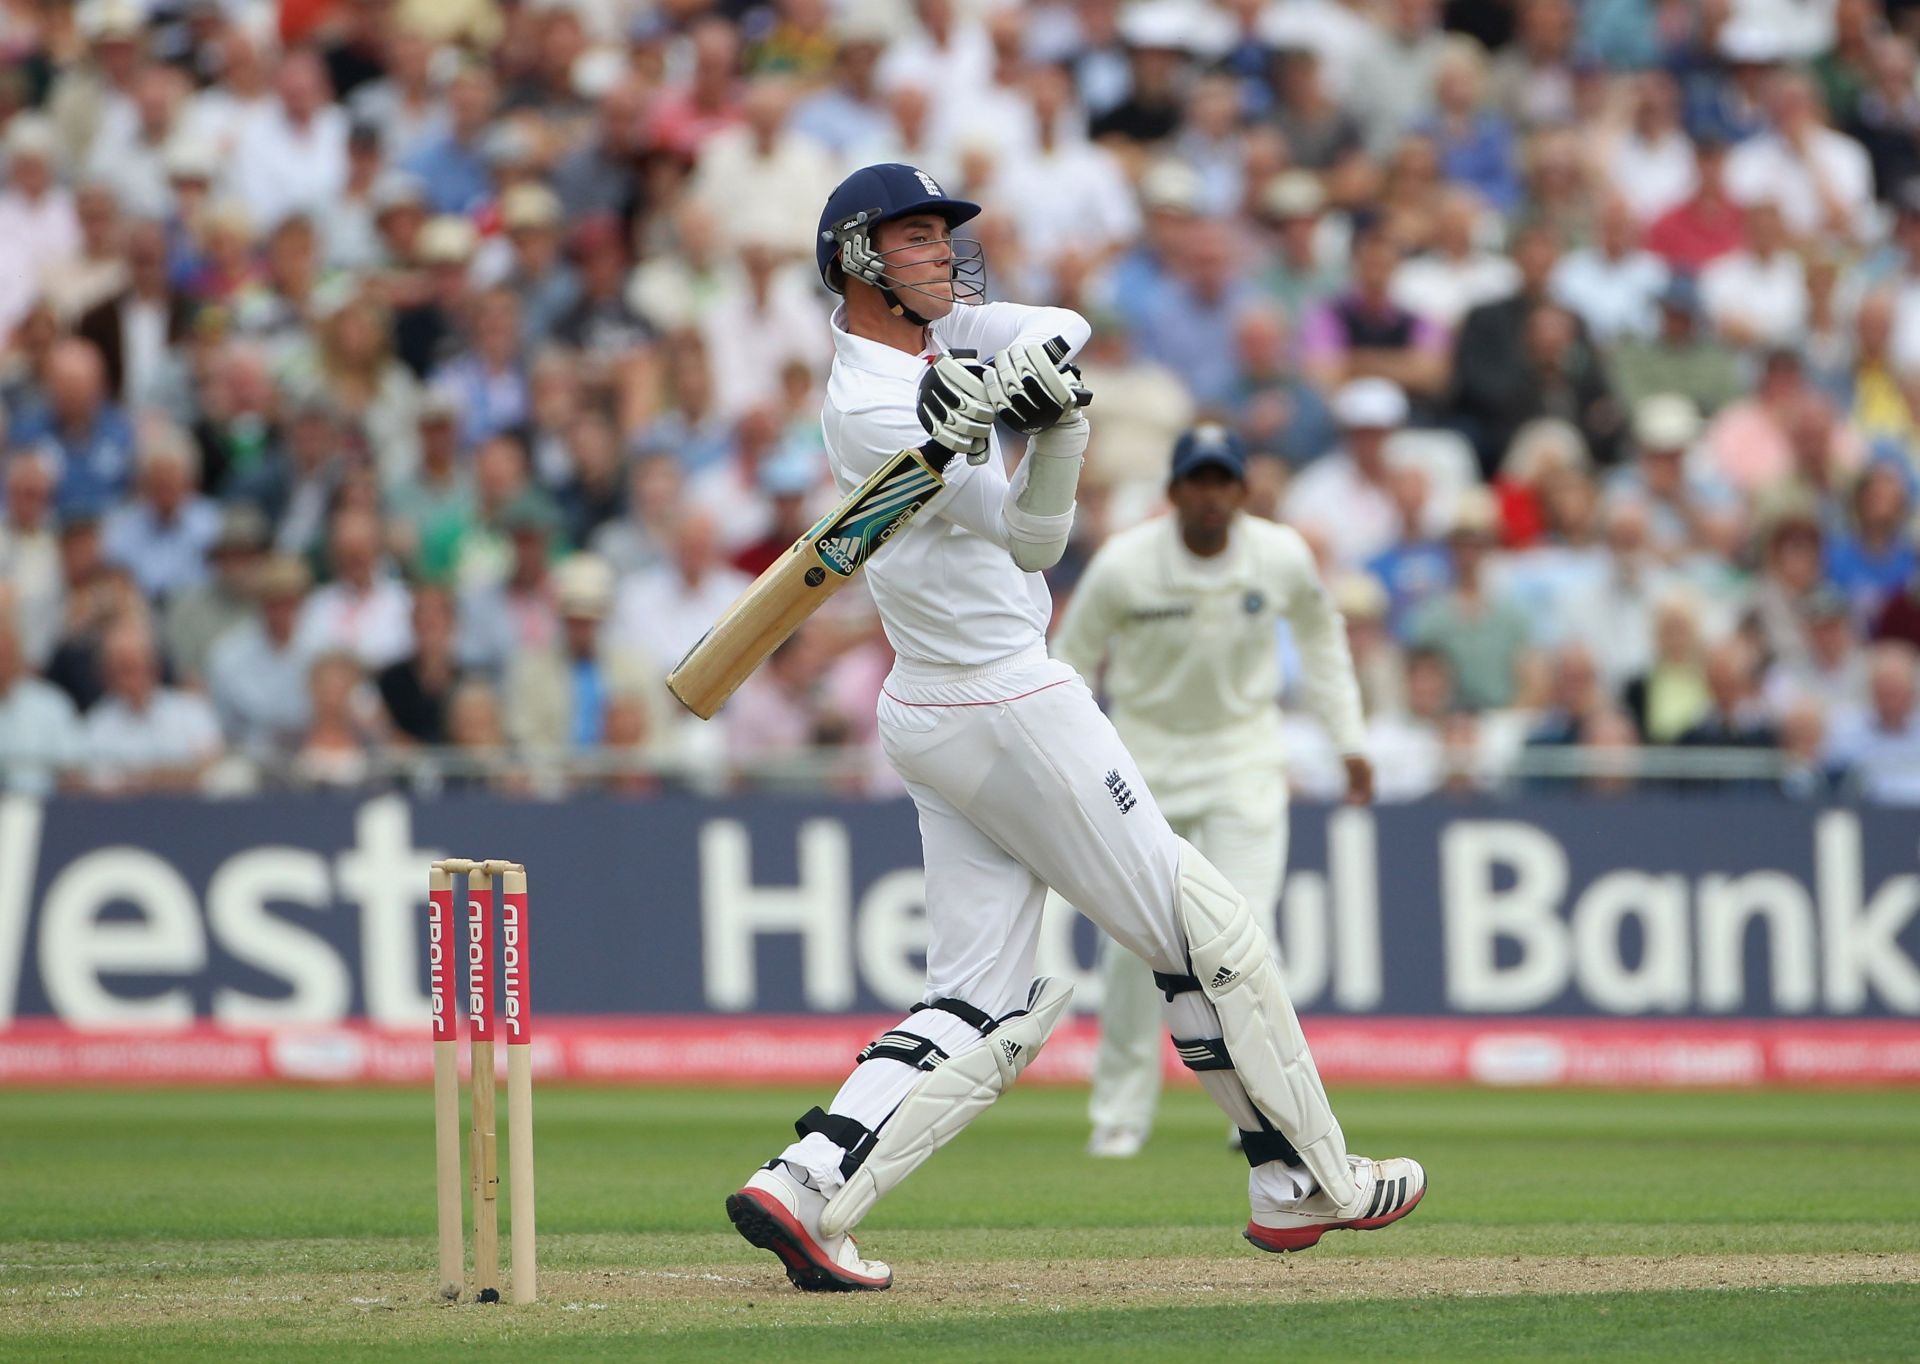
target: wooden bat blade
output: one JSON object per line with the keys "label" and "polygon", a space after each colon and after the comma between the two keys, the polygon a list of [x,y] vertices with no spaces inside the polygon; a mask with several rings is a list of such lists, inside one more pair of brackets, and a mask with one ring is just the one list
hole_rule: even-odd
{"label": "wooden bat blade", "polygon": [[750,585],[667,676],[668,690],[700,719],[710,719],[739,686],[813,612],[844,585],[945,486],[940,474],[916,448],[895,455],[774,562]]}

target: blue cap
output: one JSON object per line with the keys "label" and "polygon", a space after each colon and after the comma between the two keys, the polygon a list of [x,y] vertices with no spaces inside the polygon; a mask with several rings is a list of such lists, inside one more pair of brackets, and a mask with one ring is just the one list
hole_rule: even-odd
{"label": "blue cap", "polygon": [[1218,423],[1203,423],[1184,432],[1177,441],[1172,456],[1170,481],[1179,481],[1206,467],[1221,468],[1237,479],[1245,479],[1247,458],[1244,442],[1235,431]]}
{"label": "blue cap", "polygon": [[858,215],[866,214],[859,226],[869,231],[879,223],[921,213],[936,213],[952,227],[970,220],[981,212],[978,204],[949,197],[931,175],[910,165],[883,162],[854,171],[832,192],[821,215],[816,240],[816,261],[821,277],[830,289],[839,292],[829,273],[840,251],[838,229]]}

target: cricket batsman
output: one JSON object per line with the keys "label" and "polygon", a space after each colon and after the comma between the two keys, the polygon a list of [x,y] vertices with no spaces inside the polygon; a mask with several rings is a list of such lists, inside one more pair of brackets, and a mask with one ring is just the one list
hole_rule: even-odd
{"label": "cricket batsman", "polygon": [[[1330,601],[1305,540],[1291,528],[1244,513],[1246,457],[1240,437],[1220,424],[1202,424],[1182,435],[1173,450],[1168,493],[1172,511],[1112,537],[1089,563],[1066,612],[1054,653],[1088,680],[1103,677],[1113,724],[1146,775],[1159,807],[1173,828],[1215,866],[1269,930],[1284,873],[1287,844],[1287,794],[1283,774],[1275,620],[1283,616],[1291,627],[1314,709],[1344,756],[1349,802],[1370,802],[1374,775],[1365,755],[1360,695],[1341,617]],[[1101,1037],[1090,1104],[1092,1155],[1128,1158],[1139,1151],[1151,1129],[1160,1089],[1162,993],[1146,963],[1108,939],[1102,942]]]}
{"label": "cricket batsman", "polygon": [[[1425,1173],[1414,1160],[1350,1156],[1290,1003],[1266,932],[1236,887],[1169,825],[1127,749],[1076,670],[1046,653],[1051,600],[1041,573],[1065,551],[1089,428],[1064,363],[1089,339],[1088,323],[1069,311],[984,301],[978,244],[952,235],[980,211],[911,166],[884,163],[855,171],[831,195],[819,222],[816,263],[827,286],[844,298],[831,317],[835,351],[822,418],[836,483],[849,492],[906,449],[920,450],[942,484],[913,521],[873,555],[867,580],[896,658],[877,708],[881,742],[917,806],[925,862],[928,978],[923,1003],[865,1048],[833,1100],[798,1117],[795,1137],[725,1203],[743,1238],[777,1255],[795,1286],[808,1291],[885,1290],[893,1280],[887,1265],[864,1257],[850,1234],[871,1207],[997,1099],[1039,1051],[1067,1006],[1071,989],[1051,978],[1032,979],[1043,904],[1051,886],[1153,971],[1179,1051],[1244,1138],[1252,1211],[1245,1235],[1264,1250],[1305,1249],[1333,1228],[1379,1228],[1407,1214],[1425,1194]],[[995,421],[1031,434],[1028,455],[1008,477]]]}

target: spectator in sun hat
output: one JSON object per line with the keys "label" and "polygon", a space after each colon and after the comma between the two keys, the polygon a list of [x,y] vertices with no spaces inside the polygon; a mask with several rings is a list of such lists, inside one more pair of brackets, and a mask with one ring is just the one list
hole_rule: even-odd
{"label": "spectator in sun hat", "polygon": [[1287,312],[1288,317],[1298,321],[1311,308],[1339,294],[1347,282],[1349,269],[1344,248],[1330,251],[1325,228],[1327,197],[1319,178],[1306,171],[1290,170],[1274,176],[1258,193],[1255,216],[1266,232],[1267,254],[1258,274],[1262,285]]}
{"label": "spectator in sun hat", "polygon": [[441,214],[424,222],[414,240],[414,257],[405,264],[418,268],[419,277],[405,294],[393,320],[397,354],[419,378],[425,378],[456,353],[461,343],[460,323],[472,304],[471,266],[479,241],[476,229],[464,218]]}
{"label": "spectator in sun hat", "polygon": [[1469,710],[1497,709],[1516,703],[1523,671],[1530,660],[1530,626],[1524,614],[1494,593],[1486,577],[1487,557],[1497,544],[1497,509],[1490,495],[1482,492],[1463,499],[1447,537],[1452,563],[1452,587],[1418,607],[1409,623],[1410,642],[1416,647],[1434,650],[1446,657],[1454,674],[1459,705]]}
{"label": "spectator in sun hat", "polygon": [[649,660],[608,638],[604,626],[613,604],[617,581],[611,566],[593,554],[575,554],[554,565],[552,577],[559,627],[558,636],[544,646],[517,650],[509,662],[505,684],[507,731],[515,742],[534,750],[590,750],[607,739],[609,710],[620,701],[649,706],[655,667]]}
{"label": "spectator in sun hat", "polygon": [[251,615],[254,602],[254,577],[266,557],[270,528],[263,513],[249,502],[234,502],[221,507],[218,531],[207,552],[208,574],[202,582],[178,592],[167,603],[162,619],[164,649],[177,677],[189,685],[199,685],[206,675],[208,653],[215,641],[226,631]]}
{"label": "spectator in sun hat", "polygon": [[1196,222],[1202,187],[1198,174],[1184,163],[1167,158],[1151,162],[1138,179],[1142,227],[1137,241],[1122,252],[1101,275],[1095,288],[1103,303],[1137,331],[1150,310],[1159,305],[1162,294],[1171,289]]}
{"label": "spectator in sun hat", "polygon": [[331,260],[335,265],[385,272],[406,271],[416,262],[419,238],[429,219],[425,185],[417,176],[403,170],[385,169],[370,189],[366,204],[372,237],[365,243],[365,260],[343,255],[355,240],[348,229],[342,229],[337,242],[342,255]]}
{"label": "spectator in sun hat", "polygon": [[53,123],[42,117],[21,113],[9,122],[0,149],[5,161],[5,188],[0,191],[0,241],[6,242],[10,266],[0,273],[0,337],[4,337],[28,312],[38,296],[36,282],[42,270],[79,252],[80,228],[72,193],[58,181],[59,139]]}
{"label": "spectator in sun hat", "polygon": [[261,560],[250,575],[248,615],[219,635],[207,656],[206,683],[230,742],[257,757],[288,753],[305,728],[309,711],[307,678],[312,655],[295,633],[312,577],[303,561],[286,555]]}
{"label": "spectator in sun hat", "polygon": [[1375,377],[1350,381],[1335,393],[1330,407],[1342,433],[1342,448],[1313,461],[1291,482],[1284,506],[1284,521],[1324,538],[1337,564],[1356,568],[1388,548],[1400,535],[1400,517],[1389,485],[1388,439],[1406,423],[1410,411],[1405,394],[1388,380]]}
{"label": "spectator in sun hat", "polygon": [[1732,487],[1706,473],[1692,452],[1705,426],[1697,406],[1682,393],[1657,393],[1640,401],[1633,411],[1631,430],[1634,459],[1611,472],[1606,485],[1608,498],[1637,501],[1647,518],[1649,543],[1664,560],[1673,561],[1691,548],[1696,540],[1700,519],[1711,510],[1724,510],[1738,503]]}
{"label": "spectator in sun hat", "polygon": [[564,251],[563,210],[558,196],[542,182],[528,181],[512,186],[500,201],[500,217],[510,252],[503,272],[487,283],[508,289],[519,299],[522,341],[531,346],[554,334],[562,321],[578,304],[581,288],[577,272]]}

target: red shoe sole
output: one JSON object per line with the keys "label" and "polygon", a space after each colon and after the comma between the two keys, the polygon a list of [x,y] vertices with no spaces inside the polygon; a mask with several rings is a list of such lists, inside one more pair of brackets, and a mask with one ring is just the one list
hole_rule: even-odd
{"label": "red shoe sole", "polygon": [[892,1278],[879,1279],[853,1274],[831,1263],[797,1220],[775,1199],[749,1186],[728,1197],[725,1206],[729,1217],[739,1234],[755,1247],[773,1252],[782,1262],[794,1287],[810,1292],[882,1291],[890,1287]]}
{"label": "red shoe sole", "polygon": [[1368,1219],[1359,1219],[1291,1229],[1262,1227],[1250,1221],[1243,1235],[1250,1243],[1265,1251],[1283,1253],[1307,1249],[1317,1244],[1326,1232],[1345,1229],[1366,1231],[1382,1228],[1410,1214],[1422,1200],[1427,1190],[1423,1187],[1401,1207],[1387,1215]]}

